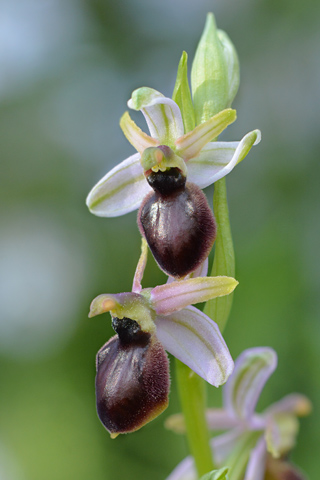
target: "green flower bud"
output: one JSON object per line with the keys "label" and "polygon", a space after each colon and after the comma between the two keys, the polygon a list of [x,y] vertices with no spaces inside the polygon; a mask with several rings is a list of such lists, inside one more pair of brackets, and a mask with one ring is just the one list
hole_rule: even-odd
{"label": "green flower bud", "polygon": [[204,122],[214,115],[230,106],[237,92],[239,85],[239,64],[237,55],[234,47],[228,36],[223,31],[217,30],[213,14],[209,12],[206,22],[205,27],[198,46],[192,66],[191,77],[191,82],[196,120],[196,125]]}

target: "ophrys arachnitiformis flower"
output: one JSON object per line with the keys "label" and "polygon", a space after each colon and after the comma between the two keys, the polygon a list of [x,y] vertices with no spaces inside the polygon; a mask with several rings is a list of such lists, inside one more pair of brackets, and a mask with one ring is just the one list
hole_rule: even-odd
{"label": "ophrys arachnitiformis flower", "polygon": [[216,297],[232,293],[238,282],[231,277],[197,277],[168,283],[154,288],[142,289],[141,282],[146,262],[147,246],[143,240],[142,254],[135,273],[132,292],[99,295],[91,304],[89,317],[110,311],[112,319],[112,324],[117,334],[108,341],[97,354],[96,398],[99,418],[112,436],[137,430],[161,413],[167,407],[169,388],[169,365],[165,350],[177,357],[212,385],[218,386],[226,382],[233,369],[232,358],[216,323],[192,305]]}
{"label": "ophrys arachnitiformis flower", "polygon": [[136,125],[127,112],[122,117],[120,125],[126,137],[138,152],[122,162],[101,179],[88,195],[87,204],[91,212],[101,217],[111,217],[125,214],[140,207],[138,218],[138,225],[160,267],[168,274],[175,277],[182,277],[194,270],[201,264],[211,250],[216,234],[215,221],[204,194],[200,190],[228,174],[247,154],[253,145],[260,141],[260,133],[257,129],[244,136],[240,142],[212,142],[226,127],[236,119],[236,110],[226,109],[196,127],[192,131],[185,133],[180,109],[173,100],[150,88],[144,87],[134,91],[128,103],[128,107],[142,112],[147,122],[151,136],[147,135]]}

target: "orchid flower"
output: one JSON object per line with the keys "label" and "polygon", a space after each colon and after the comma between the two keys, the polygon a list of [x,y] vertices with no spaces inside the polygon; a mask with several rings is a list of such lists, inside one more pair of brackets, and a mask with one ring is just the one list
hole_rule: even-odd
{"label": "orchid flower", "polygon": [[[266,382],[277,366],[277,355],[273,349],[266,347],[247,349],[236,359],[234,371],[223,389],[223,401],[224,407],[220,409],[208,409],[207,414],[208,426],[215,430],[228,430],[228,432],[215,437],[210,441],[215,461],[218,466],[229,466],[229,480],[263,480],[267,478],[273,480],[284,480],[288,478],[298,480],[304,480],[302,474],[288,462],[284,461],[284,457],[293,448],[298,430],[298,424],[297,417],[307,415],[311,409],[311,405],[308,399],[300,394],[293,394],[286,396],[259,414],[254,411],[262,390]],[[187,457],[176,468],[166,480],[196,480],[196,474],[192,457]],[[167,426],[176,431],[183,430],[183,420],[181,414],[168,419]]]}
{"label": "orchid flower", "polygon": [[[207,121],[194,128],[191,132],[185,133],[181,113],[177,104],[154,89],[143,87],[134,91],[128,103],[129,108],[143,113],[149,129],[150,136],[143,132],[130,117],[127,111],[119,122],[125,136],[138,152],[129,157],[111,170],[94,186],[87,198],[86,202],[91,212],[98,216],[107,217],[119,216],[139,208],[143,199],[152,190],[145,178],[144,173],[150,170],[156,171],[170,167],[177,167],[188,177],[188,181],[196,184],[201,188],[205,188],[229,173],[238,163],[242,161],[253,146],[259,143],[261,135],[259,130],[255,130],[245,135],[241,141],[231,142],[209,142],[214,138],[218,136],[226,127],[236,119],[236,110],[228,109],[222,111]],[[144,153],[146,149],[163,145],[169,147],[175,155],[169,160],[160,156],[160,162],[157,156],[151,159]]]}
{"label": "orchid flower", "polygon": [[142,289],[141,282],[147,260],[147,245],[143,240],[141,256],[134,277],[132,292],[116,294],[103,294],[94,299],[90,308],[89,317],[110,311],[114,328],[117,333],[98,351],[96,385],[98,414],[102,422],[113,437],[120,433],[135,431],[163,411],[167,407],[169,386],[169,377],[168,362],[164,349],[174,355],[211,384],[217,387],[226,382],[233,369],[233,360],[216,323],[200,311],[190,305],[233,292],[238,282],[231,277],[201,277],[169,282],[154,288]]}
{"label": "orchid flower", "polygon": [[99,216],[108,217],[122,215],[140,207],[138,215],[138,224],[141,234],[145,237],[154,256],[161,269],[167,274],[178,278],[183,277],[196,269],[209,254],[216,236],[216,228],[215,221],[204,194],[200,190],[226,175],[245,157],[253,145],[260,141],[260,133],[257,129],[249,133],[239,142],[209,142],[214,138],[236,119],[236,111],[229,108],[222,111],[196,127],[191,131],[185,132],[181,112],[176,102],[151,88],[143,87],[134,91],[128,105],[131,109],[143,112],[150,132],[150,136],[143,132],[130,117],[127,111],[119,122],[125,136],[138,152],[125,160],[114,168],[96,184],[87,197],[87,204],[91,212]]}

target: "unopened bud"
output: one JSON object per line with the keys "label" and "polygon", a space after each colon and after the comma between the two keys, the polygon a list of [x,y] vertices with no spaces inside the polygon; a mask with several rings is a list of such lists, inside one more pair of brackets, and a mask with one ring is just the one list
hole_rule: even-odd
{"label": "unopened bud", "polygon": [[198,46],[192,66],[191,77],[191,82],[196,122],[197,125],[204,122],[214,115],[227,108],[230,107],[239,87],[239,63],[236,51],[232,43],[227,35],[223,31],[217,30],[213,14],[209,12],[206,22],[205,27]]}

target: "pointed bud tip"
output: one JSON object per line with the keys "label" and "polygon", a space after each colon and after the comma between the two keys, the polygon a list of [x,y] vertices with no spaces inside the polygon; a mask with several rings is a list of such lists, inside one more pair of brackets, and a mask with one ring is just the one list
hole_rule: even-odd
{"label": "pointed bud tip", "polygon": [[205,33],[209,33],[210,30],[212,34],[214,32],[217,30],[217,29],[215,17],[213,13],[212,12],[208,12],[206,17],[205,26],[203,32],[203,36]]}
{"label": "pointed bud tip", "polygon": [[195,56],[192,67],[191,76],[191,81],[197,124],[202,123],[216,113],[231,105],[239,87],[239,64],[237,55],[234,47],[227,35],[223,35],[217,28],[214,15],[210,12],[207,16],[205,25]]}

